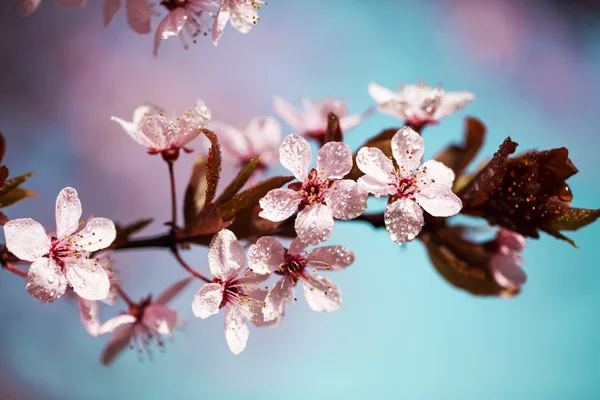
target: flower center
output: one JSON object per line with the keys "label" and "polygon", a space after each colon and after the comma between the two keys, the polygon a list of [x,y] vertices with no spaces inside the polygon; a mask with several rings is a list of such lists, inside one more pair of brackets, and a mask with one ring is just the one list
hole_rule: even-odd
{"label": "flower center", "polygon": [[73,257],[77,259],[87,257],[88,253],[85,251],[74,241],[72,236],[61,239],[53,237],[51,241],[51,246],[48,253],[44,256],[51,259],[63,269],[67,260]]}
{"label": "flower center", "polygon": [[170,12],[180,7],[184,7],[188,1],[186,0],[164,0],[160,2],[160,4],[167,8]]}
{"label": "flower center", "polygon": [[308,259],[307,255],[305,253],[296,255],[292,255],[286,251],[284,258],[285,259],[284,263],[280,265],[278,270],[275,271],[276,274],[287,276],[290,280],[294,287],[300,279],[309,279],[310,276],[306,270],[306,266]]}
{"label": "flower center", "polygon": [[319,203],[323,203],[325,199],[325,194],[330,186],[331,182],[327,180],[321,180],[318,176],[317,170],[313,168],[310,172],[307,178],[303,183],[299,193],[303,198],[304,202],[310,204]]}

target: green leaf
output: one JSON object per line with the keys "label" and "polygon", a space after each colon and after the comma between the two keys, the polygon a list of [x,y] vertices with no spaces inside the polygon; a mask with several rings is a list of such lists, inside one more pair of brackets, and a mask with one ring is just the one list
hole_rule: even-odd
{"label": "green leaf", "polygon": [[0,196],[7,194],[7,193],[16,188],[23,183],[29,179],[35,172],[30,172],[25,174],[6,180],[6,181],[0,190]]}
{"label": "green leaf", "polygon": [[184,220],[186,230],[191,228],[194,224],[196,217],[204,207],[206,203],[206,193],[208,185],[206,174],[207,170],[207,157],[203,155],[199,155],[196,159],[192,168],[192,173],[190,177],[189,182],[184,195]]}
{"label": "green leaf", "polygon": [[16,187],[7,193],[0,195],[0,208],[8,207],[13,204],[26,198],[34,197],[38,194],[33,191],[19,187]]}
{"label": "green leaf", "polygon": [[210,204],[214,199],[217,189],[221,171],[221,152],[218,138],[215,133],[206,129],[201,130],[211,143],[211,146],[208,153],[206,168],[206,174],[207,186],[205,200],[205,204]]}
{"label": "green leaf", "polygon": [[563,210],[562,214],[551,221],[551,227],[557,230],[575,231],[594,222],[600,218],[600,209],[592,210],[594,209],[568,208]]}
{"label": "green leaf", "polygon": [[216,199],[215,204],[219,205],[231,199],[246,183],[258,165],[260,157],[261,156],[257,156],[249,161],[238,173],[231,183],[227,186],[221,195]]}
{"label": "green leaf", "polygon": [[275,176],[262,181],[258,183],[254,186],[243,191],[237,194],[221,205],[220,209],[223,219],[227,220],[233,217],[239,212],[244,209],[258,205],[260,199],[266,195],[269,191],[280,187],[294,179],[294,176]]}
{"label": "green leaf", "polygon": [[486,128],[484,124],[478,119],[469,117],[465,119],[465,133],[464,142],[460,145],[452,145],[443,150],[434,158],[441,162],[454,171],[456,176],[460,177],[466,168],[472,161],[479,152],[483,143],[485,138]]}
{"label": "green leaf", "polygon": [[325,137],[325,143],[333,141],[342,142],[343,140],[342,130],[341,129],[339,119],[334,113],[330,112],[328,115],[328,122],[327,129]]}

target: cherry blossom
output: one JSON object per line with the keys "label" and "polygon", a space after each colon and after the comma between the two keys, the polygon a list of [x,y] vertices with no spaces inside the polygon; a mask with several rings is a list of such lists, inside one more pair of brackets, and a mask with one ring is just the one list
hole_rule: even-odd
{"label": "cherry blossom", "polygon": [[357,166],[365,175],[358,179],[358,183],[362,190],[372,193],[377,197],[390,196],[384,216],[385,225],[393,241],[399,244],[412,240],[420,231],[424,223],[423,210],[436,217],[448,217],[456,214],[462,209],[462,202],[452,191],[452,187],[455,177],[454,172],[442,163],[431,159],[421,165],[421,161],[424,151],[424,145],[422,137],[409,127],[404,127],[395,134],[391,141],[392,152],[398,167],[378,148],[364,147],[359,150],[356,159]]}
{"label": "cherry blossom", "polygon": [[256,0],[222,0],[216,16],[212,29],[212,36],[213,44],[216,46],[228,21],[234,29],[243,34],[248,33],[260,18],[257,15],[257,9],[260,9],[261,5],[266,4],[264,1]]}
{"label": "cherry blossom", "polygon": [[158,48],[162,40],[165,40],[173,36],[179,36],[183,42],[186,49],[189,47],[187,41],[180,33],[185,27],[185,32],[195,41],[197,36],[202,35],[207,35],[205,28],[209,25],[209,21],[205,19],[205,15],[212,18],[218,4],[215,0],[164,0],[159,3],[169,11],[160,23],[155,34],[154,47],[154,55],[157,55]]}
{"label": "cherry blossom", "polygon": [[185,146],[200,134],[201,130],[211,118],[212,112],[200,98],[191,109],[184,111],[183,116],[173,120],[164,116],[165,112],[162,108],[151,104],[145,104],[137,107],[134,111],[132,121],[125,121],[117,117],[111,117],[112,120],[120,124],[123,129],[138,143],[147,148],[148,154],[161,154],[167,161],[173,161],[177,159],[181,149],[187,152],[192,151]]}
{"label": "cherry blossom", "polygon": [[113,222],[105,218],[92,218],[83,229],[76,233],[79,226],[82,212],[81,204],[76,189],[68,187],[59,192],[56,203],[56,221],[57,229],[56,236],[48,236],[43,226],[32,219],[28,218],[11,220],[4,227],[7,248],[17,257],[23,260],[32,262],[26,281],[26,288],[31,295],[42,302],[53,302],[64,294],[69,284],[78,296],[88,300],[103,300],[109,295],[110,285],[108,274],[95,260],[88,258],[90,253],[109,247],[116,238],[116,230]]}
{"label": "cherry blossom", "polygon": [[274,111],[283,119],[295,130],[300,134],[308,138],[322,141],[326,133],[328,122],[328,113],[334,113],[340,120],[340,128],[345,132],[355,127],[361,123],[363,119],[363,115],[348,115],[348,109],[340,100],[334,99],[329,99],[321,101],[317,101],[311,100],[305,97],[301,99],[303,110],[299,111],[283,98],[276,96],[273,101]]}
{"label": "cherry blossom", "polygon": [[342,294],[337,285],[327,278],[317,275],[312,275],[309,271],[315,272],[319,270],[340,270],[344,269],[353,263],[355,258],[354,252],[347,250],[341,246],[332,246],[318,247],[307,253],[305,244],[298,238],[294,239],[288,250],[276,239],[271,237],[262,237],[248,250],[248,261],[250,269],[256,273],[263,274],[274,273],[282,276],[267,294],[263,314],[265,321],[280,320],[283,316],[286,308],[294,295],[294,287],[301,281],[305,299],[312,310],[328,312],[338,310],[342,302]]}
{"label": "cherry blossom", "polygon": [[399,88],[397,92],[392,91],[375,83],[370,83],[368,89],[369,93],[373,99],[377,102],[377,107],[380,112],[405,120],[407,124],[419,129],[427,124],[435,124],[441,119],[461,109],[468,103],[475,99],[474,94],[469,92],[446,92],[440,87],[431,87],[426,84],[407,85]]}
{"label": "cherry blossom", "polygon": [[[18,0],[18,6],[20,10],[24,15],[28,15],[36,11],[41,4],[42,0]],[[84,6],[87,0],[54,0],[54,3],[61,7],[69,8],[80,7]]]}
{"label": "cherry blossom", "polygon": [[299,238],[310,247],[328,239],[333,229],[334,218],[347,220],[355,218],[364,212],[366,208],[367,194],[359,190],[357,183],[351,180],[342,178],[350,172],[353,164],[351,151],[348,145],[340,142],[328,142],[317,152],[317,167],[309,170],[312,157],[312,151],[307,141],[302,136],[288,135],[280,146],[280,160],[283,166],[292,172],[300,182],[290,185],[287,189],[283,188],[271,190],[260,201],[261,211],[258,215],[273,222],[282,221],[299,211],[295,221],[295,229]]}
{"label": "cherry blossom", "polygon": [[80,318],[85,329],[93,336],[101,336],[113,332],[103,351],[101,359],[102,364],[109,365],[126,347],[135,348],[140,357],[145,352],[152,356],[151,345],[153,341],[161,350],[164,346],[163,337],[170,338],[173,331],[178,325],[180,320],[175,310],[167,305],[178,294],[194,279],[190,277],[176,282],[166,289],[153,300],[151,295],[144,298],[138,303],[130,303],[128,311],[101,324],[98,317],[98,307],[96,302],[80,302]]}
{"label": "cherry blossom", "polygon": [[522,235],[502,228],[500,228],[494,241],[495,251],[490,260],[490,268],[493,276],[497,283],[501,286],[511,290],[520,288],[525,282],[527,277],[525,273],[521,268],[523,260],[520,254],[525,247],[526,241]]}
{"label": "cherry blossom", "polygon": [[219,138],[222,154],[225,159],[234,163],[239,167],[243,167],[252,159],[260,155],[260,158],[256,170],[262,172],[278,160],[278,150],[281,140],[281,128],[277,120],[271,117],[254,118],[239,128],[234,127],[224,123],[216,121],[211,121],[208,126]]}
{"label": "cherry blossom", "polygon": [[231,351],[235,354],[240,354],[245,348],[249,337],[248,320],[259,326],[277,324],[278,320],[266,325],[262,317],[261,309],[264,303],[267,292],[259,289],[258,284],[267,279],[269,275],[260,275],[247,270],[242,272],[245,262],[244,249],[231,230],[224,229],[214,236],[209,246],[209,256],[208,260],[211,273],[214,277],[213,282],[205,285],[198,291],[192,304],[193,313],[196,317],[204,319],[218,313],[221,308],[225,308],[224,327],[226,341]]}
{"label": "cherry blossom", "polygon": [[[149,0],[125,0],[125,5],[127,22],[131,29],[137,33],[142,34],[148,34],[151,30],[151,26],[152,8]],[[121,8],[122,4],[122,0],[104,0],[103,9],[103,21],[105,26],[109,25],[117,13]]]}

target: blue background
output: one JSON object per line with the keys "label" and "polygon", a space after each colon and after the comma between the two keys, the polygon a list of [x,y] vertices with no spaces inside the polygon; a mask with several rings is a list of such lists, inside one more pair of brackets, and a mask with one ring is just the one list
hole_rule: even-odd
{"label": "blue background", "polygon": [[[176,37],[162,44],[157,58],[152,57],[152,36],[138,36],[127,29],[123,11],[108,29],[102,28],[100,1],[78,10],[60,10],[48,0],[29,18],[20,17],[11,1],[0,4],[0,125],[10,148],[4,161],[16,175],[33,169],[39,173],[27,184],[40,195],[4,211],[12,218],[31,217],[52,228],[55,195],[66,185],[78,188],[86,215],[93,214],[127,222],[154,215],[156,222],[145,234],[162,232],[169,213],[167,173],[159,157],[149,157],[108,118],[113,115],[129,118],[135,105],[148,100],[179,112],[201,96],[213,110],[214,117],[231,123],[258,115],[271,115],[271,97],[277,94],[295,102],[301,96],[343,98],[356,113],[372,105],[366,89],[371,80],[390,87],[422,80],[452,90],[470,90],[478,96],[464,111],[425,131],[427,157],[462,136],[462,116],[475,115],[487,124],[490,134],[478,161],[491,154],[507,134],[520,143],[520,150],[567,146],[580,173],[569,181],[575,196],[573,206],[598,208],[600,189],[597,183],[600,69],[598,9],[592,2],[440,1],[274,1],[260,11],[262,19],[248,35],[241,35],[228,26],[217,49],[204,38],[185,52]],[[92,339],[81,327],[74,302],[41,305],[25,292],[22,279],[6,272],[0,274],[0,397],[59,399],[157,398],[258,399],[353,398],[472,399],[590,399],[600,397],[600,271],[597,260],[599,224],[573,234],[580,250],[545,235],[538,241],[529,241],[525,254],[528,280],[519,296],[511,300],[476,298],[447,284],[431,266],[420,242],[397,247],[384,231],[357,224],[337,224],[330,242],[355,250],[357,262],[344,272],[328,274],[343,289],[344,303],[338,313],[312,313],[299,295],[279,329],[253,329],[247,349],[238,357],[230,353],[223,337],[222,314],[202,322],[192,317],[190,302],[200,283],[195,283],[172,304],[190,320],[154,362],[139,362],[132,352],[123,355],[110,369],[97,362],[106,338]],[[135,298],[159,290],[185,275],[165,251],[125,252],[116,256],[122,284]],[[346,137],[353,149],[380,129],[399,125],[391,116],[375,115]],[[197,268],[207,272],[205,249],[197,249],[184,255]],[[193,157],[186,156],[176,166],[181,195]],[[122,303],[114,309],[102,308],[103,319],[124,308]]]}

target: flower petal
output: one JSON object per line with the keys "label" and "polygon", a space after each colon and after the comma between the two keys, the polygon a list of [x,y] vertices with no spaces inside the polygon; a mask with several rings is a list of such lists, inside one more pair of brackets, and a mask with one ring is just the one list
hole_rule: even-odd
{"label": "flower petal", "polygon": [[112,332],[116,330],[123,325],[127,325],[135,323],[138,319],[132,315],[128,314],[122,314],[110,319],[104,323],[100,326],[98,331],[99,335],[104,335]]}
{"label": "flower petal", "polygon": [[269,321],[265,321],[263,313],[263,307],[266,302],[266,298],[269,292],[262,290],[256,290],[252,292],[251,291],[250,296],[253,300],[253,304],[249,305],[249,312],[251,313],[249,317],[251,321],[255,326],[260,327],[267,327],[265,326],[275,327],[279,325],[282,319],[283,313],[279,318]]}
{"label": "flower petal", "polygon": [[19,0],[18,4],[20,12],[26,16],[29,15],[34,12],[38,8],[41,3],[41,0]]}
{"label": "flower petal", "polygon": [[281,141],[281,126],[274,117],[266,117],[264,118],[254,118],[249,121],[245,128],[245,137],[250,146],[252,156],[260,155],[260,159],[261,163],[268,165],[276,161],[278,156],[278,148]]}
{"label": "flower petal", "polygon": [[243,159],[247,158],[250,154],[251,150],[243,134],[236,128],[227,124],[217,121],[211,121],[207,128],[211,130],[218,136],[222,152],[225,159],[230,162],[237,163]]}
{"label": "flower petal", "polygon": [[369,177],[369,186],[375,186],[375,182],[379,188],[386,184],[391,184],[394,180],[392,173],[394,169],[394,166],[391,160],[378,148],[364,147],[359,150],[356,159],[356,165],[365,175]]}
{"label": "flower petal", "polygon": [[288,254],[293,255],[298,255],[302,253],[306,249],[307,245],[301,241],[299,237],[296,237],[292,242],[287,250]]}
{"label": "flower petal", "polygon": [[223,229],[213,237],[209,246],[208,259],[210,269],[213,276],[225,281],[232,279],[241,271],[244,266],[245,260],[245,255],[244,250],[241,244],[237,239],[234,233],[227,229]]}
{"label": "flower petal", "polygon": [[403,127],[393,136],[391,142],[393,155],[400,168],[403,169],[403,172],[407,173],[417,168],[421,164],[421,160],[424,153],[424,145],[423,138],[410,127]]}
{"label": "flower petal", "polygon": [[40,258],[31,264],[26,280],[26,289],[30,295],[36,298],[42,303],[55,301],[64,294],[67,286],[67,280],[60,267],[54,262],[48,258]]}
{"label": "flower petal", "polygon": [[368,93],[378,104],[387,102],[391,100],[399,98],[399,94],[389,89],[377,84],[373,82],[368,85]]}
{"label": "flower petal", "polygon": [[7,249],[21,260],[34,261],[48,253],[51,245],[51,242],[43,226],[33,219],[27,218],[22,219],[16,219],[8,221],[4,226],[4,232]]}
{"label": "flower petal", "polygon": [[78,297],[78,306],[80,318],[82,324],[84,328],[90,335],[95,337],[100,335],[100,323],[98,315],[98,306],[97,302],[93,301],[86,300]]}
{"label": "flower petal", "polygon": [[110,288],[110,282],[106,271],[92,260],[88,259],[80,259],[76,262],[65,265],[67,280],[77,295],[87,300],[103,300],[108,296]]}
{"label": "flower petal", "polygon": [[329,206],[321,204],[312,204],[307,206],[301,211],[298,214],[295,221],[295,229],[299,239],[308,246],[313,246],[326,240],[330,237],[334,224],[331,208]]}
{"label": "flower petal", "polygon": [[400,199],[388,204],[384,216],[385,224],[392,240],[399,244],[413,240],[421,230],[424,224],[423,211],[415,201],[408,199]]}
{"label": "flower petal", "polygon": [[160,304],[151,304],[146,307],[143,315],[142,322],[145,326],[152,330],[157,332],[162,335],[166,336],[170,335],[173,330],[177,325],[178,319],[176,311],[170,307]]}
{"label": "flower petal", "polygon": [[355,259],[355,254],[353,251],[347,250],[342,246],[325,246],[316,248],[309,254],[307,266],[310,268],[320,270],[340,270],[344,269],[353,263]]}
{"label": "flower petal", "polygon": [[85,228],[76,235],[76,242],[81,248],[87,251],[92,252],[109,247],[116,238],[116,228],[113,222],[106,218],[94,218],[86,224]]}
{"label": "flower petal", "polygon": [[462,202],[452,191],[452,189],[446,186],[439,185],[436,183],[432,183],[420,190],[415,197],[417,203],[426,211],[431,215],[438,217],[448,217],[458,214],[462,208]]}
{"label": "flower petal", "polygon": [[304,297],[311,309],[320,312],[330,312],[338,310],[340,308],[342,301],[342,297],[341,292],[337,285],[327,278],[320,276],[311,276],[309,280],[302,279]]}
{"label": "flower petal", "polygon": [[500,228],[497,233],[496,240],[499,246],[503,246],[515,252],[521,252],[525,247],[526,243],[526,239],[521,235],[515,232],[502,228]]}
{"label": "flower petal", "polygon": [[419,181],[425,180],[426,181],[425,185],[419,185],[423,188],[431,183],[452,188],[455,178],[455,173],[443,163],[435,160],[429,160],[422,164],[418,169],[420,174]]}
{"label": "flower petal", "polygon": [[272,237],[260,237],[255,244],[251,245],[248,251],[248,265],[252,271],[261,274],[266,274],[276,271],[284,261],[285,250],[279,241]]}
{"label": "flower petal", "polygon": [[302,113],[295,108],[287,101],[281,97],[275,96],[273,99],[273,103],[274,111],[289,125],[295,130],[301,133],[305,130],[305,126],[303,121],[304,117]]}
{"label": "flower petal", "polygon": [[108,341],[102,353],[101,359],[101,363],[106,366],[111,364],[118,355],[126,348],[127,348],[134,334],[134,324],[128,324],[122,326],[118,328]]}
{"label": "flower petal", "polygon": [[317,171],[322,178],[336,179],[340,179],[350,172],[353,166],[352,153],[348,145],[340,142],[330,142],[323,145],[317,154]]}
{"label": "flower petal", "polygon": [[82,213],[82,207],[76,190],[70,187],[65,187],[59,194],[56,201],[56,216],[57,234],[58,238],[63,238],[75,232],[79,226]]}
{"label": "flower petal", "polygon": [[217,314],[223,299],[223,290],[222,285],[215,283],[210,283],[203,286],[196,294],[192,304],[192,308],[193,312],[196,317],[204,319],[210,316]]}
{"label": "flower petal", "polygon": [[228,1],[222,1],[214,21],[212,29],[212,36],[213,43],[216,47],[219,40],[230,17],[231,9]]}
{"label": "flower petal", "polygon": [[294,174],[297,179],[301,181],[306,178],[312,158],[312,152],[309,144],[303,137],[295,135],[287,135],[279,149],[280,157],[280,161],[283,166]]}
{"label": "flower petal", "polygon": [[170,144],[175,142],[178,138],[179,132],[177,125],[165,117],[158,115],[152,115],[146,117],[143,121],[140,126],[139,132],[146,137],[149,143],[151,143],[150,148],[159,151],[161,151],[169,148]]}
{"label": "flower petal", "polygon": [[151,26],[152,8],[148,0],[126,0],[126,16],[129,27],[135,32],[139,34],[147,34],[151,32]]}
{"label": "flower petal", "polygon": [[225,311],[224,325],[225,337],[230,350],[235,354],[240,354],[245,349],[249,335],[249,329],[246,322],[246,318],[243,312],[237,305],[227,304]]}
{"label": "flower petal", "polygon": [[332,211],[333,217],[344,220],[353,219],[359,216],[366,210],[367,206],[368,193],[366,191],[360,190],[357,183],[348,179],[335,181],[326,193],[327,203],[330,207]]}
{"label": "flower petal", "polygon": [[258,216],[274,222],[283,221],[295,213],[302,199],[298,192],[288,189],[279,188],[269,191],[264,197],[260,199],[259,204],[262,209]]}
{"label": "flower petal", "polygon": [[395,194],[397,190],[395,186],[389,183],[384,182],[376,178],[371,175],[364,175],[358,179],[357,183],[359,191],[373,194],[374,196],[379,197],[387,196]]}
{"label": "flower petal", "polygon": [[154,301],[155,304],[160,304],[165,305],[171,301],[175,297],[191,283],[194,278],[193,277],[189,277],[178,281],[171,285],[158,295]]}
{"label": "flower petal", "polygon": [[234,6],[231,10],[230,22],[231,26],[239,32],[244,34],[249,32],[258,21],[256,8],[253,6],[254,2],[249,0],[245,0],[243,1],[238,1],[234,2]]}
{"label": "flower petal", "polygon": [[283,316],[286,308],[294,295],[294,288],[286,277],[282,277],[272,288],[269,292],[265,300],[265,306],[262,311],[264,317],[264,321],[280,320]]}
{"label": "flower petal", "polygon": [[177,119],[176,128],[176,133],[169,144],[178,148],[184,147],[201,133],[201,129],[209,122],[212,117],[212,110],[208,107],[206,105],[202,99],[198,99],[192,108],[185,111],[182,117]]}
{"label": "flower petal", "polygon": [[508,288],[519,287],[526,282],[527,277],[525,273],[521,268],[522,260],[519,256],[509,251],[504,250],[492,257],[490,261],[490,267],[493,277],[499,285]]}
{"label": "flower petal", "polygon": [[359,114],[347,116],[343,118],[340,118],[340,127],[342,130],[344,134],[348,132],[350,130],[361,124],[366,113],[362,115]]}
{"label": "flower petal", "polygon": [[269,274],[260,274],[256,273],[249,269],[247,269],[241,273],[238,277],[231,281],[230,282],[230,286],[242,286],[245,290],[249,290],[260,289],[259,284],[269,278]]}
{"label": "flower petal", "polygon": [[441,99],[441,104],[437,107],[433,117],[436,121],[440,119],[456,112],[463,108],[467,104],[475,99],[475,95],[470,92],[445,92]]}
{"label": "flower petal", "polygon": [[156,31],[154,45],[154,54],[156,57],[161,40],[165,40],[172,36],[177,36],[187,21],[189,10],[183,7],[179,7],[174,10],[169,12],[160,23]]}
{"label": "flower petal", "polygon": [[121,8],[121,0],[104,0],[103,7],[103,22],[105,26],[108,26],[111,22],[116,14]]}

